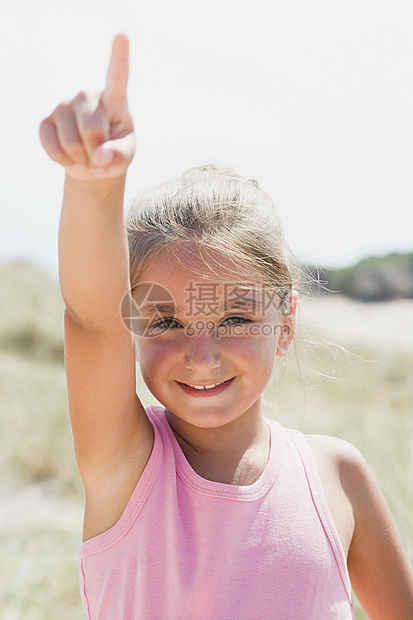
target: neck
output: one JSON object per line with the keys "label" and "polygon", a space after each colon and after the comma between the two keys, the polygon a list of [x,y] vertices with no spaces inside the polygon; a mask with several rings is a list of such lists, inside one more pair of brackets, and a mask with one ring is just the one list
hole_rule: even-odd
{"label": "neck", "polygon": [[207,479],[228,484],[248,485],[253,483],[261,474],[268,460],[270,431],[262,416],[259,404],[255,403],[250,409],[237,419],[225,425],[215,428],[200,428],[180,419],[167,409],[165,415],[186,458],[196,473]]}

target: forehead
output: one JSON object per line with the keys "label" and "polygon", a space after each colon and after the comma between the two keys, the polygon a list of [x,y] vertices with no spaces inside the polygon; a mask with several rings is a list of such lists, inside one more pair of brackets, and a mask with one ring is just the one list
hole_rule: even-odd
{"label": "forehead", "polygon": [[224,311],[240,311],[261,313],[271,307],[277,308],[280,301],[277,290],[267,286],[256,280],[243,280],[238,266],[225,256],[220,256],[211,270],[199,256],[186,252],[177,257],[171,254],[162,256],[152,261],[144,272],[140,282],[133,292],[133,297],[144,313],[159,312],[169,314],[205,311],[217,313]]}
{"label": "forehead", "polygon": [[176,254],[168,250],[151,260],[140,277],[140,282],[153,282],[159,284],[172,291],[178,292],[183,289],[198,287],[205,291],[231,285],[247,289],[252,289],[263,284],[262,279],[257,272],[252,273],[252,270],[247,270],[240,262],[236,262],[224,254],[210,251],[207,256],[201,255],[197,248],[193,246],[180,248]]}

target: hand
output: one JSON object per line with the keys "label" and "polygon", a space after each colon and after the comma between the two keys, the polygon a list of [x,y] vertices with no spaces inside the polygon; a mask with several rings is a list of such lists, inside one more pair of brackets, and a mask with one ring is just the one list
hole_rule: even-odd
{"label": "hand", "polygon": [[113,40],[112,53],[108,70],[105,89],[101,94],[81,92],[71,101],[59,104],[52,114],[41,122],[39,133],[42,145],[50,157],[65,168],[67,175],[78,180],[95,180],[99,178],[116,178],[124,175],[133,157],[135,149],[135,138],[132,118],[128,110],[127,91],[129,68],[129,42],[127,36],[119,33]]}

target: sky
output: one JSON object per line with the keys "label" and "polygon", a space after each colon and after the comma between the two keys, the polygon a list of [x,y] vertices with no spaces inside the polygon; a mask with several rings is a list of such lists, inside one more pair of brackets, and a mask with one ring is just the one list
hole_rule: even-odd
{"label": "sky", "polygon": [[413,3],[409,0],[139,0],[70,0],[8,0],[2,8],[0,27],[0,103],[2,147],[0,151],[0,261],[27,259],[57,275],[57,234],[64,173],[43,151],[38,138],[38,124],[60,101],[72,98],[81,89],[100,91],[104,85],[112,38],[118,32],[126,32],[131,42],[129,99],[136,129],[138,148],[127,178],[126,205],[141,192],[198,164],[218,163],[235,168],[249,178],[255,178],[272,197],[282,217],[288,243],[301,261],[335,268],[347,266],[367,256],[413,251]]}

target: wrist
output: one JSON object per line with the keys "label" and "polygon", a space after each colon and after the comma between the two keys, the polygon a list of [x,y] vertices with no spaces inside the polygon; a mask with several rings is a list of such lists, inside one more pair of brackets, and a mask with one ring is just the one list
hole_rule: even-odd
{"label": "wrist", "polygon": [[78,179],[73,177],[66,173],[64,191],[65,197],[70,196],[81,196],[83,201],[88,199],[92,201],[105,202],[110,200],[112,202],[120,199],[123,203],[123,199],[126,177],[126,173],[119,177],[99,179]]}

